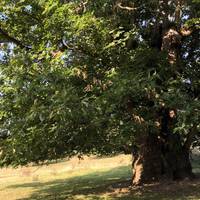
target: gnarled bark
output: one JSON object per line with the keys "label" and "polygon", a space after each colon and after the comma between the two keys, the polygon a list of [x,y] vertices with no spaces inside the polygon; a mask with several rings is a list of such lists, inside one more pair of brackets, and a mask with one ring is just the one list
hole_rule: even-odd
{"label": "gnarled bark", "polygon": [[145,137],[142,143],[139,147],[136,155],[135,156],[132,164],[133,168],[133,175],[132,184],[137,185],[154,181],[158,180],[161,176],[162,172],[162,165],[161,150],[160,146],[159,141],[155,135],[149,135]]}
{"label": "gnarled bark", "polygon": [[161,121],[161,132],[158,134],[144,134],[143,139],[140,139],[140,144],[137,150],[134,154],[134,159],[132,164],[133,170],[133,176],[132,183],[135,185],[157,181],[162,179],[177,180],[182,180],[186,178],[194,178],[194,174],[192,172],[192,167],[190,162],[189,153],[190,148],[186,144],[187,143],[182,144],[181,138],[179,135],[172,132],[172,129],[176,120],[172,117],[176,117],[167,109],[170,113],[170,116],[166,116],[166,112],[162,112],[163,118]]}
{"label": "gnarled bark", "polygon": [[176,135],[171,135],[164,143],[154,136],[149,135],[139,147],[137,153],[134,158],[132,165],[133,169],[133,176],[132,183],[135,185],[139,185],[144,183],[148,183],[161,180],[161,179],[176,180],[182,180],[186,178],[194,178],[194,174],[192,173],[192,169],[189,157],[189,149],[187,149],[183,146],[181,144],[180,138]]}
{"label": "gnarled bark", "polygon": [[[181,180],[187,178],[193,178],[192,168],[189,157],[189,153],[191,142],[195,133],[193,132],[194,130],[192,129],[185,143],[183,145],[179,135],[172,132],[175,126],[176,120],[176,108],[172,109],[166,108],[164,102],[162,107],[159,113],[158,119],[154,120],[160,123],[160,129],[159,134],[150,134],[144,133],[145,136],[138,146],[138,150],[136,154],[132,164],[133,168],[133,178],[132,180],[133,184],[139,184],[146,183],[165,178],[172,180]],[[157,23],[155,26],[156,30],[155,31],[156,34],[152,36],[152,47],[167,53],[168,59],[173,72],[174,79],[181,70],[180,59],[180,54],[181,42],[182,36],[180,31],[181,25],[181,10],[182,0],[175,0],[176,9],[174,15],[175,16],[171,16],[170,10],[168,9],[169,5],[169,1],[159,1],[159,11],[160,15],[158,17]],[[169,19],[169,17],[175,17],[174,18],[174,24]]]}

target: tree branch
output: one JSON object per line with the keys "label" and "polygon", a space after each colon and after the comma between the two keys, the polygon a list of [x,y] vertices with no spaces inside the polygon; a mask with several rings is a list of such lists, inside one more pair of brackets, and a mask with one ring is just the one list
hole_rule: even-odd
{"label": "tree branch", "polygon": [[129,7],[127,6],[122,6],[122,3],[121,2],[117,4],[117,7],[124,10],[131,11],[137,10],[138,8]]}
{"label": "tree branch", "polygon": [[[8,41],[6,41],[7,42],[12,42],[16,44],[18,46],[23,49],[30,50],[31,48],[23,44],[22,42],[15,38],[11,36],[5,31],[0,27],[0,34],[4,36]],[[1,42],[5,42],[5,41],[0,41]]]}
{"label": "tree branch", "polygon": [[194,137],[197,133],[197,129],[196,125],[192,125],[194,126],[192,127],[190,133],[188,135],[183,147],[184,147],[184,148],[189,150],[190,147],[193,141]]}

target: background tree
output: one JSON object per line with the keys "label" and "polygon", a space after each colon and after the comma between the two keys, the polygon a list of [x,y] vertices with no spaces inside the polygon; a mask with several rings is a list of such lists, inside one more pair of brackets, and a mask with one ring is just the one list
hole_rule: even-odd
{"label": "background tree", "polygon": [[86,154],[112,154],[125,151],[134,153],[133,165],[133,185],[156,180],[164,176],[171,179],[181,179],[187,177],[193,177],[189,156],[190,145],[198,138],[200,109],[199,96],[199,13],[200,1],[174,0],[144,0],[122,0],[82,1],[22,0],[18,1],[10,0],[1,0],[0,7],[1,71],[0,76],[1,80],[0,113],[1,135],[0,146],[1,150],[0,161],[1,166],[14,165],[12,166],[25,165],[31,162],[44,163],[49,160]]}

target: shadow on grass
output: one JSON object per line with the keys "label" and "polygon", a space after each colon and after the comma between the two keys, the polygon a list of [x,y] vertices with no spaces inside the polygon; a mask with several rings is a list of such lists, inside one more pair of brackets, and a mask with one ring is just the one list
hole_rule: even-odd
{"label": "shadow on grass", "polygon": [[85,200],[83,199],[92,200],[114,199],[121,200],[183,200],[190,199],[196,200],[200,199],[200,183],[198,179],[192,182],[187,181],[178,183],[178,182],[149,185],[141,187],[133,188],[130,187],[130,179],[131,175],[129,167],[122,166],[105,172],[96,172],[81,176],[65,179],[58,179],[54,181],[50,181],[45,183],[35,182],[23,184],[17,184],[8,187],[11,188],[24,188],[29,187],[34,188],[34,191],[30,197],[26,198],[18,198],[18,200],[72,200],[78,199]]}

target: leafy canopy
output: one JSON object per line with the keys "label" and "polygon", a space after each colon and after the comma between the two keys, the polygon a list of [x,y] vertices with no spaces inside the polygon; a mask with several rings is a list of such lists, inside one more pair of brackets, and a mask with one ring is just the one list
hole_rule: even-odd
{"label": "leafy canopy", "polygon": [[[0,36],[1,46],[0,55],[1,59],[0,70],[0,165],[25,165],[31,162],[43,162],[54,159],[92,153],[101,154],[109,154],[119,152],[135,143],[138,136],[144,133],[147,128],[153,133],[157,131],[156,124],[158,111],[163,103],[170,108],[177,108],[179,116],[177,126],[174,131],[178,132],[184,139],[195,122],[199,126],[200,105],[199,100],[200,77],[199,64],[199,22],[200,0],[184,1],[181,24],[195,30],[192,34],[182,40],[181,65],[182,71],[177,74],[168,62],[167,54],[153,47],[151,43],[156,23],[163,20],[158,11],[159,0],[144,0],[124,1],[124,6],[117,1],[104,0],[100,1],[90,0],[86,1],[32,0],[0,0]],[[133,111],[144,123],[133,122],[129,104],[133,105]],[[176,8],[172,1],[168,9],[173,14]]]}

